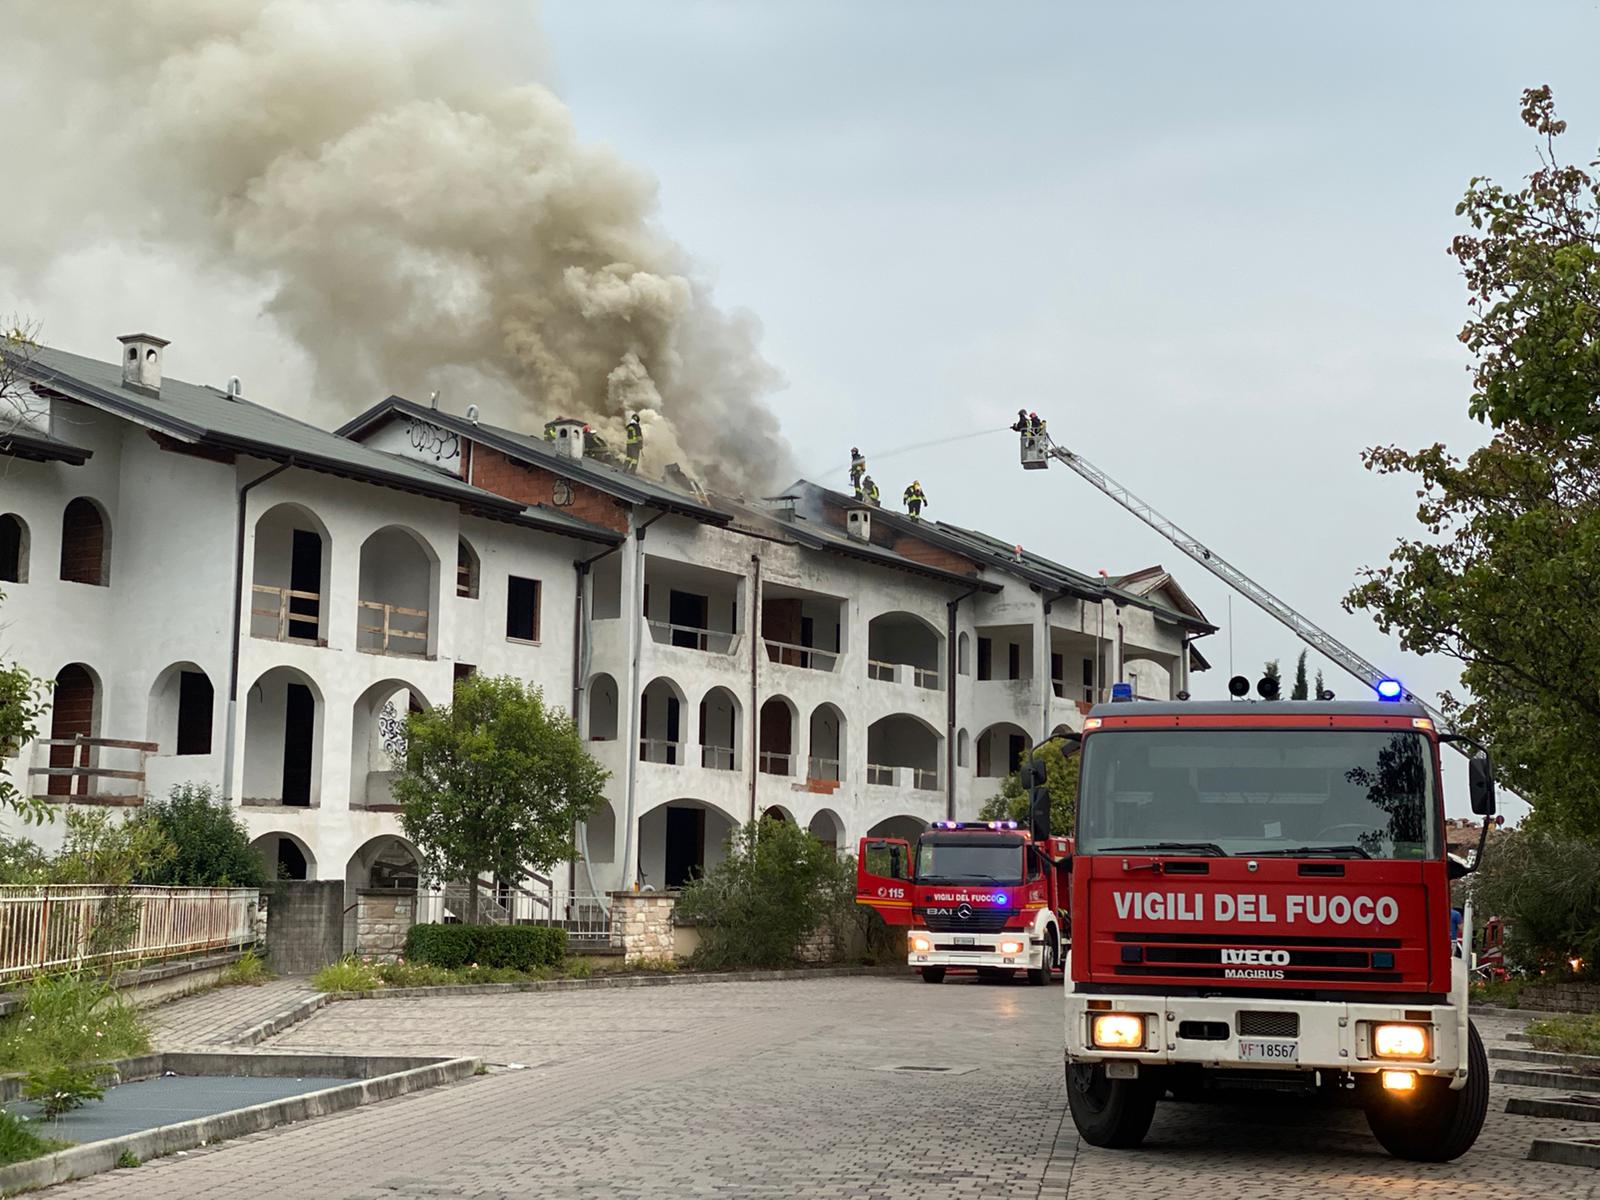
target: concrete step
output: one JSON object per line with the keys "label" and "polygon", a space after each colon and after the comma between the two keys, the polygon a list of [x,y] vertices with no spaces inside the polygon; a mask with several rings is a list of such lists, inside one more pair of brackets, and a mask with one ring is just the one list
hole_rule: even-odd
{"label": "concrete step", "polygon": [[1535,1139],[1527,1156],[1530,1160],[1596,1168],[1600,1170],[1600,1138],[1587,1139]]}
{"label": "concrete step", "polygon": [[1600,1122],[1600,1096],[1590,1097],[1572,1095],[1568,1096],[1511,1097],[1507,1100],[1505,1111],[1509,1113],[1569,1121]]}
{"label": "concrete step", "polygon": [[1491,1046],[1487,1051],[1491,1058],[1502,1061],[1513,1061],[1545,1065],[1578,1068],[1600,1074],[1600,1056],[1587,1055],[1538,1050],[1523,1046],[1511,1047]]}
{"label": "concrete step", "polygon": [[1496,1069],[1493,1078],[1496,1083],[1551,1090],[1590,1093],[1600,1093],[1600,1075],[1589,1075],[1567,1068],[1500,1067]]}

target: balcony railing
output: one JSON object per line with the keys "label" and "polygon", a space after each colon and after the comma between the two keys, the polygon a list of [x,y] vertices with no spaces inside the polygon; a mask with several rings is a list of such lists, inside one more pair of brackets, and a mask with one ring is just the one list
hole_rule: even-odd
{"label": "balcony railing", "polygon": [[703,768],[710,769],[732,771],[735,767],[735,751],[733,747],[727,747],[711,745],[701,745],[701,764]]}
{"label": "balcony railing", "polygon": [[654,738],[641,738],[639,749],[640,761],[677,765],[684,761],[683,742]]}
{"label": "balcony railing", "polygon": [[761,751],[758,757],[759,772],[774,775],[788,776],[792,774],[793,757],[789,752]]}
{"label": "balcony railing", "polygon": [[427,652],[429,612],[423,610],[371,601],[358,601],[358,649],[374,653],[424,656]]}
{"label": "balcony railing", "polygon": [[736,652],[741,637],[737,634],[650,620],[648,624],[652,639],[656,644],[667,645],[709,653],[730,655]]}
{"label": "balcony railing", "polygon": [[867,768],[867,782],[874,785],[908,788],[915,790],[936,791],[939,787],[939,774],[936,768],[928,769],[869,764]]}
{"label": "balcony railing", "polygon": [[825,650],[782,642],[772,639],[765,639],[768,657],[770,662],[813,670],[832,672],[837,666],[839,655],[838,651]]}
{"label": "balcony railing", "polygon": [[909,676],[915,686],[937,691],[941,686],[939,672],[935,669],[922,668],[910,664],[886,662],[879,660],[868,660],[868,674],[870,679],[892,683]]}
{"label": "balcony railing", "polygon": [[[29,780],[44,780],[43,790],[34,784],[31,795],[67,800],[89,798],[101,804],[141,805],[144,799],[147,757],[158,752],[158,743],[75,735],[71,737],[37,739],[33,745],[45,748],[46,765],[29,767]],[[103,751],[127,751],[129,755],[119,759],[132,766],[112,767],[101,765]],[[114,795],[101,786],[101,781],[120,781]]]}
{"label": "balcony railing", "polygon": [[840,778],[841,763],[837,757],[811,756],[808,761],[808,779],[826,782],[838,782]]}
{"label": "balcony railing", "polygon": [[320,612],[320,593],[258,584],[252,584],[251,636],[286,642],[317,643]]}

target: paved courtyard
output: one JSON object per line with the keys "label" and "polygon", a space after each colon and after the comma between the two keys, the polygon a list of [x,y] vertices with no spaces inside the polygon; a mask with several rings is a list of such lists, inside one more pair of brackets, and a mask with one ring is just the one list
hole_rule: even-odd
{"label": "paved courtyard", "polygon": [[[336,1003],[257,1049],[471,1054],[497,1065],[488,1076],[53,1189],[62,1198],[274,1197],[360,1198],[540,1196],[574,1200],[619,1197],[1186,1197],[1190,1200],[1329,1196],[1600,1197],[1600,1172],[1525,1161],[1532,1136],[1593,1135],[1593,1131],[1503,1113],[1507,1089],[1496,1087],[1486,1133],[1465,1159],[1442,1167],[1400,1163],[1379,1150],[1359,1113],[1282,1103],[1230,1107],[1162,1105],[1145,1150],[1129,1154],[1081,1146],[1067,1114],[1060,1063],[1060,990],[954,982],[935,989],[910,978],[851,977],[798,981]],[[267,1000],[234,990],[176,1004],[162,1016],[164,1036],[204,1042],[203,1019],[231,1028],[240,1023],[230,1004],[266,1008]],[[1483,1028],[1491,1044],[1515,1026],[1491,1019]],[[297,984],[272,985],[290,1003]]]}

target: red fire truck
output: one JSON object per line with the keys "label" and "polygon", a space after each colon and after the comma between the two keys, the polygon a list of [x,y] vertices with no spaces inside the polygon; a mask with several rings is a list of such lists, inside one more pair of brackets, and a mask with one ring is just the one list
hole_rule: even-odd
{"label": "red fire truck", "polygon": [[[1165,1094],[1197,1099],[1231,1086],[1342,1093],[1361,1104],[1377,1140],[1398,1157],[1430,1161],[1452,1160],[1473,1145],[1486,1113],[1489,1079],[1484,1049],[1467,1010],[1468,962],[1453,951],[1449,883],[1469,868],[1446,854],[1439,744],[1466,739],[1438,731],[1426,710],[1385,679],[1368,702],[1116,702],[1095,707],[1085,720],[1076,834],[1070,867],[1075,931],[1066,984],[1066,1073],[1070,1108],[1081,1136],[1096,1146],[1131,1148],[1141,1143]],[[1495,809],[1492,768],[1481,751],[1468,762],[1472,810],[1487,819]],[[1466,910],[1461,944],[1471,946],[1471,907]]]}
{"label": "red fire truck", "polygon": [[1068,943],[1067,900],[1069,839],[1048,836],[1048,806],[1028,830],[1015,821],[967,822],[939,821],[920,835],[914,847],[903,838],[863,837],[858,848],[857,902],[877,909],[889,926],[906,928],[908,959],[926,983],[942,983],[949,969],[974,969],[982,977],[1004,977],[1023,969],[1034,984],[1049,983]]}

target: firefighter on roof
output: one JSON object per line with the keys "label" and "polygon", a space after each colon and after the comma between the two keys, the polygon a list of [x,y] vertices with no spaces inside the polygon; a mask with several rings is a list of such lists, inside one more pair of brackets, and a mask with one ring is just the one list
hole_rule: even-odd
{"label": "firefighter on roof", "polygon": [[866,461],[857,447],[851,447],[850,479],[857,500],[863,499],[862,481],[866,471]]}
{"label": "firefighter on roof", "polygon": [[860,493],[863,499],[875,506],[880,503],[880,492],[878,486],[868,474],[862,480]]}
{"label": "firefighter on roof", "polygon": [[643,433],[639,415],[635,413],[629,416],[626,428],[626,456],[627,470],[631,473],[637,473],[642,452]]}
{"label": "firefighter on roof", "polygon": [[912,520],[919,520],[921,510],[928,502],[919,481],[915,480],[904,490],[903,499]]}

